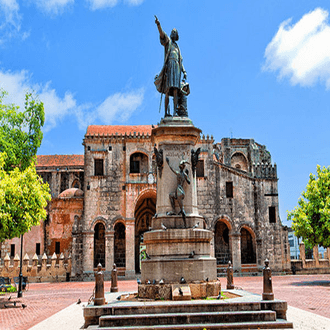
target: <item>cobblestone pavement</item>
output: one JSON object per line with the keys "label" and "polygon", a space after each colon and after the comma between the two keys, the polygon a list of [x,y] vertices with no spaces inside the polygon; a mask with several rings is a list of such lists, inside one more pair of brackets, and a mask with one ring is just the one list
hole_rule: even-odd
{"label": "cobblestone pavement", "polygon": [[[94,282],[70,282],[68,283],[40,283],[30,284],[28,290],[23,293],[23,298],[19,298],[21,302],[27,305],[26,309],[18,308],[14,308],[0,309],[0,330],[19,330],[28,329],[49,317],[74,303],[80,298],[82,302],[87,302],[92,293],[94,285]],[[330,318],[330,275],[290,276],[273,276],[273,290],[276,298],[286,300],[290,306],[314,313],[325,317]],[[262,294],[262,277],[234,277],[234,286],[258,294]],[[136,281],[119,281],[119,291],[137,291],[137,286]],[[223,289],[226,285],[226,278],[220,278]],[[110,288],[110,282],[105,282],[105,288],[107,292]],[[17,294],[12,294],[12,299],[16,299]]]}

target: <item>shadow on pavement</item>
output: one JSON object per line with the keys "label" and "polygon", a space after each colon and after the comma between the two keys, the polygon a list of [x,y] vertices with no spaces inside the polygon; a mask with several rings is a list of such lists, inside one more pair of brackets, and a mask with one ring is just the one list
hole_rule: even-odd
{"label": "shadow on pavement", "polygon": [[322,280],[318,281],[310,281],[296,282],[290,283],[290,285],[297,286],[330,286],[330,281]]}

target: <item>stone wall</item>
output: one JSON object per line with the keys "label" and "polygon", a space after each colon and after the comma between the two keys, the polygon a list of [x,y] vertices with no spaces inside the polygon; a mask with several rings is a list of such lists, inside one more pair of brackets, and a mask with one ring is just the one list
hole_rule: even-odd
{"label": "stone wall", "polygon": [[[30,283],[43,282],[62,282],[70,280],[71,268],[71,255],[66,260],[63,253],[59,256],[54,253],[51,257],[47,257],[45,253],[40,260],[36,254],[31,258],[26,254],[23,259],[22,268],[22,272],[23,276],[27,276]],[[20,270],[20,258],[17,254],[12,261],[8,254],[7,254],[3,260],[0,260],[0,276],[5,277],[9,277],[14,284],[13,278],[19,276]]]}
{"label": "stone wall", "polygon": [[[252,161],[271,161],[270,154],[265,147],[257,144],[253,140],[233,139],[223,139],[221,144],[213,145],[213,140],[208,138],[201,140],[201,157],[204,161],[206,177],[198,179],[198,206],[200,214],[205,218],[207,228],[215,232],[218,221],[224,223],[228,229],[229,243],[234,269],[240,271],[243,262],[248,263],[243,253],[236,252],[243,250],[244,246],[250,246],[249,251],[244,252],[256,254],[256,261],[254,262],[259,270],[263,267],[263,262],[267,257],[273,266],[274,271],[282,271],[290,268],[290,258],[287,234],[287,228],[282,226],[279,215],[278,191],[276,166],[269,163],[252,163]],[[232,194],[228,194],[228,185],[232,185]],[[252,236],[247,239],[253,243],[247,242],[246,231]]]}
{"label": "stone wall", "polygon": [[323,273],[330,274],[330,248],[327,248],[323,256],[319,254],[318,250],[318,246],[313,247],[313,259],[306,259],[305,254],[305,245],[303,242],[299,244],[300,254],[300,260],[291,260],[291,272],[299,274],[318,274]]}

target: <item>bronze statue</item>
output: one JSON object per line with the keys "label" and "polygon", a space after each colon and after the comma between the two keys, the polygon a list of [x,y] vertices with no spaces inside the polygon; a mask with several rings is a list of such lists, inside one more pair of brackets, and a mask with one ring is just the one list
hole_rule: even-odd
{"label": "bronze statue", "polygon": [[169,163],[169,160],[166,156],[166,161],[168,164],[173,173],[176,174],[177,178],[177,187],[175,191],[169,194],[169,196],[172,208],[172,211],[167,214],[170,215],[176,215],[175,208],[175,200],[177,200],[180,208],[180,212],[177,214],[181,214],[183,219],[184,225],[185,229],[186,228],[185,213],[183,205],[183,200],[185,196],[185,193],[183,187],[185,181],[189,184],[190,184],[190,180],[188,176],[189,173],[187,169],[185,171],[185,163],[189,163],[185,160],[180,161],[180,163],[179,167],[180,171],[176,171],[171,167]]}
{"label": "bronze statue", "polygon": [[155,144],[154,148],[154,152],[156,157],[156,161],[157,167],[159,171],[160,179],[162,176],[163,160],[163,151],[162,149],[158,150]]}
{"label": "bronze statue", "polygon": [[179,90],[178,97],[178,101],[176,114],[181,117],[188,117],[187,101],[187,97],[190,93],[190,88],[188,83],[184,81],[182,81],[181,84],[181,89]]}
{"label": "bronze statue", "polygon": [[194,175],[196,170],[196,169],[199,158],[199,155],[201,151],[201,148],[198,148],[195,152],[192,148],[191,153],[191,157],[192,169]]}
{"label": "bronze statue", "polygon": [[[182,63],[182,58],[179,47],[177,43],[179,37],[177,29],[172,29],[170,37],[163,31],[159,21],[155,15],[155,22],[158,28],[160,36],[160,42],[165,48],[165,54],[163,67],[159,75],[155,76],[155,83],[157,90],[161,93],[165,94],[165,117],[170,116],[169,103],[169,96],[173,96],[174,108],[173,115],[177,114],[179,97],[180,95],[184,97],[187,92],[187,85],[183,90],[183,95],[179,94],[181,90],[181,71],[183,74],[183,80],[185,81],[187,77],[186,72]],[[181,108],[185,106],[181,104]],[[183,103],[185,101],[183,98]],[[181,109],[178,110],[182,111]]]}

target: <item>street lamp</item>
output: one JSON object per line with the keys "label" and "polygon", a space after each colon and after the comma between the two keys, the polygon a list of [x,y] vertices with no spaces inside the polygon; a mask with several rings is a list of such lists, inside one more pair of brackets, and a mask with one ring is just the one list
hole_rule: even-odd
{"label": "street lamp", "polygon": [[23,253],[23,234],[21,234],[21,239],[20,256],[20,265],[19,282],[19,286],[17,296],[17,298],[21,298],[22,296],[22,282],[23,278],[22,269]]}

